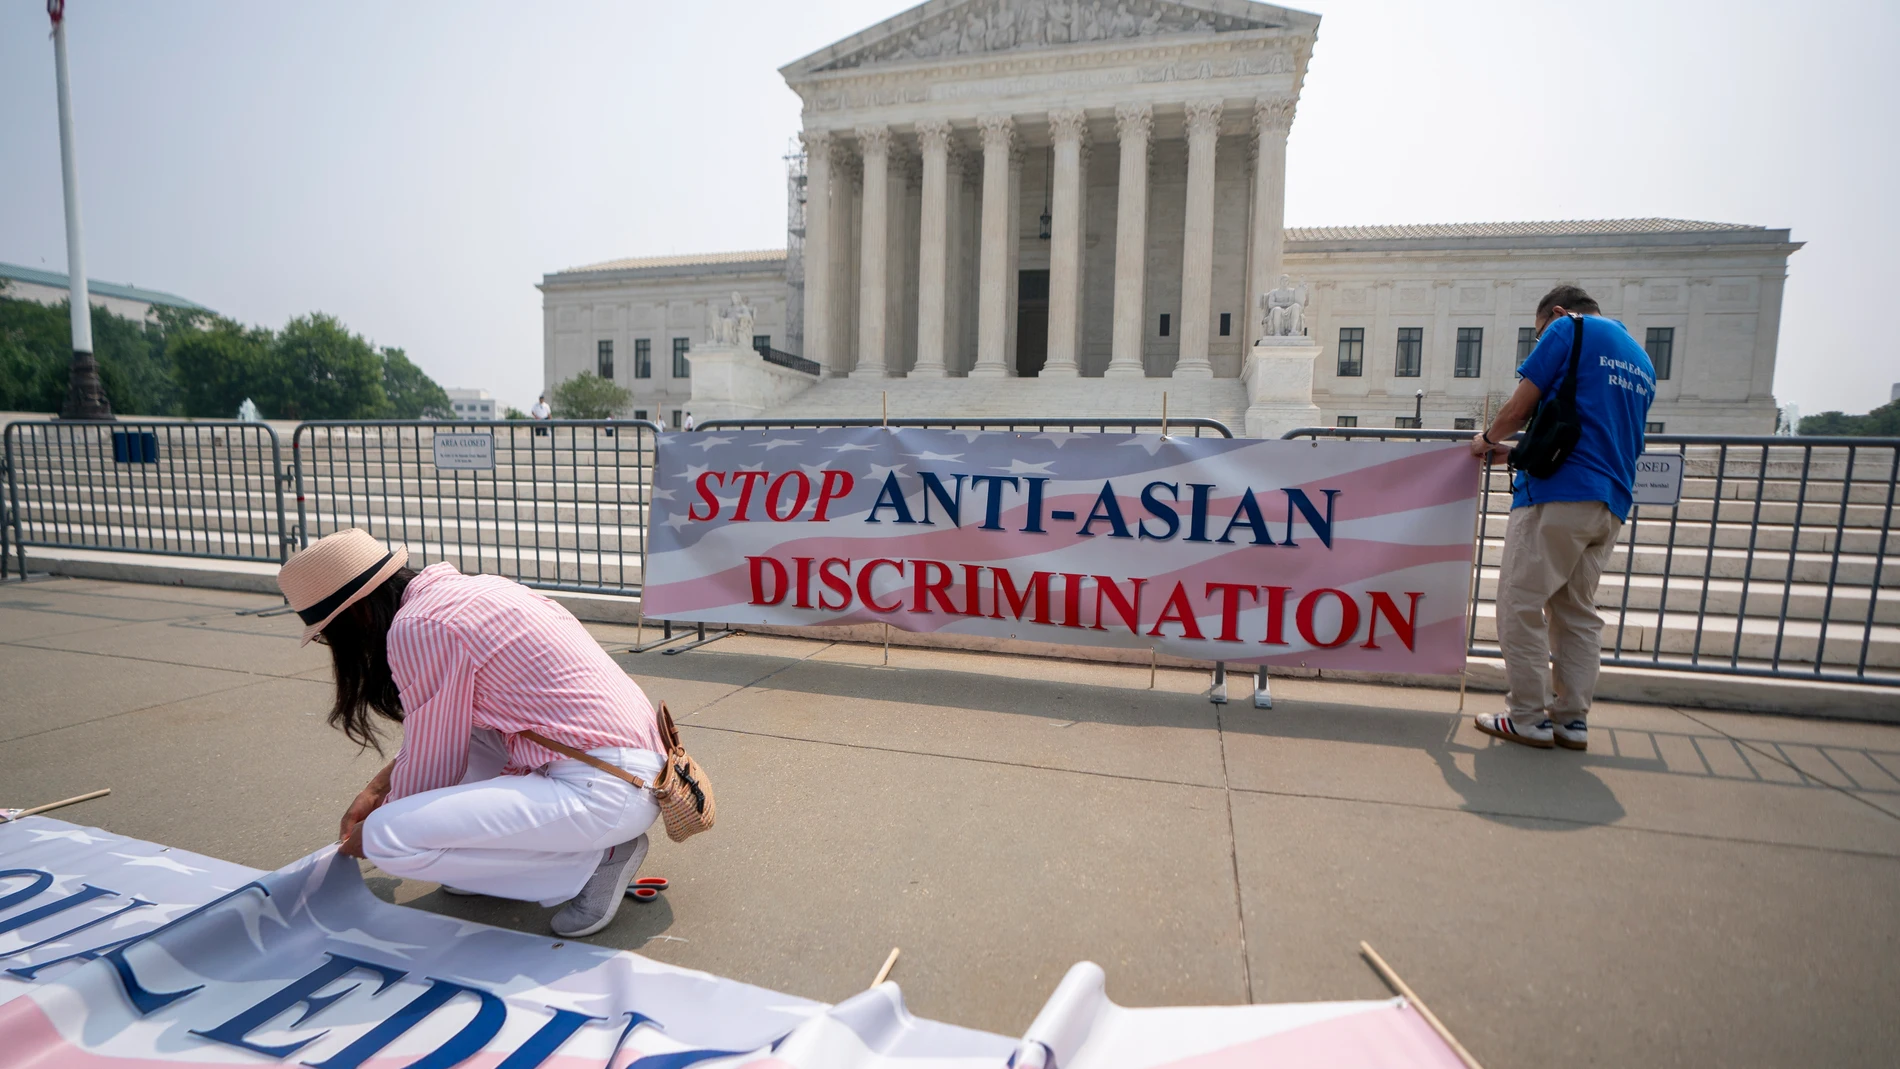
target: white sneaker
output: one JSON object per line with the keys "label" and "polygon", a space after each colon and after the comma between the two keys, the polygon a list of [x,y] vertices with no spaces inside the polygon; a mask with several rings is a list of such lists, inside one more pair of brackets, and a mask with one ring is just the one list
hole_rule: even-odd
{"label": "white sneaker", "polygon": [[647,836],[643,834],[633,840],[607,849],[595,871],[578,894],[551,919],[551,927],[555,934],[567,937],[581,937],[596,933],[611,923],[630,883],[648,851],[649,843]]}
{"label": "white sneaker", "polygon": [[1541,717],[1533,727],[1517,723],[1510,714],[1481,714],[1474,718],[1475,727],[1484,734],[1535,748],[1553,748],[1554,725],[1548,717]]}
{"label": "white sneaker", "polygon": [[1556,746],[1578,751],[1588,750],[1587,735],[1587,722],[1580,717],[1565,722],[1553,723],[1553,740]]}

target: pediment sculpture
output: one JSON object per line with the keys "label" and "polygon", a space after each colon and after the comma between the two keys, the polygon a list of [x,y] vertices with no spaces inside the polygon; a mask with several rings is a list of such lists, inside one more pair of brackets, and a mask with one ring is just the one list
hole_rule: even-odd
{"label": "pediment sculpture", "polygon": [[941,13],[904,32],[880,40],[825,65],[826,70],[848,69],[876,63],[938,58],[1168,34],[1214,33],[1275,27],[1274,22],[1206,11],[1163,0],[971,0]]}

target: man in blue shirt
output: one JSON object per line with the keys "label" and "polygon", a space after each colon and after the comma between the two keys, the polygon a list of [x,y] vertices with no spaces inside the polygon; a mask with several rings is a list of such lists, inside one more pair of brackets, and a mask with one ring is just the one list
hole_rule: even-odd
{"label": "man in blue shirt", "polygon": [[1497,629],[1507,671],[1506,713],[1477,715],[1476,728],[1486,734],[1538,748],[1587,749],[1587,718],[1599,672],[1601,620],[1594,607],[1597,585],[1631,506],[1636,461],[1642,451],[1646,419],[1655,391],[1654,369],[1644,350],[1618,322],[1601,317],[1599,305],[1576,285],[1559,285],[1540,301],[1536,311],[1537,345],[1518,369],[1521,381],[1490,427],[1480,432],[1470,443],[1474,456],[1509,454],[1508,438],[1529,422],[1541,399],[1553,395],[1569,372],[1578,323],[1583,330],[1577,354],[1576,405],[1582,433],[1571,455],[1546,479],[1517,471],[1496,599]]}

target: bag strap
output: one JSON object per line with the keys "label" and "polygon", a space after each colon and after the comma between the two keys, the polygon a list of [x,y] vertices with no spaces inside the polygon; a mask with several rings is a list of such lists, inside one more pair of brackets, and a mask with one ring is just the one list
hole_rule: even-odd
{"label": "bag strap", "polygon": [[1576,313],[1569,313],[1573,323],[1573,339],[1566,378],[1560,387],[1559,392],[1565,399],[1567,403],[1574,404],[1579,368],[1579,363],[1584,334],[1584,317]]}
{"label": "bag strap", "polygon": [[669,755],[683,749],[677,728],[664,701],[659,704],[656,714],[657,723],[662,742]]}
{"label": "bag strap", "polygon": [[545,748],[569,758],[580,761],[623,780],[640,789],[646,789],[647,785],[643,780],[629,772],[599,759],[585,752],[550,739],[532,730],[524,730],[516,734]]}

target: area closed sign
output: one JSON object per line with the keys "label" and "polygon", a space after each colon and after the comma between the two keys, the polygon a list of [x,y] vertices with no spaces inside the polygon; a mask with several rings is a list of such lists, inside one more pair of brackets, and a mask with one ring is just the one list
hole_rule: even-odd
{"label": "area closed sign", "polygon": [[1675,506],[1680,500],[1682,488],[1683,457],[1680,453],[1647,452],[1639,456],[1636,466],[1633,501],[1639,505]]}
{"label": "area closed sign", "polygon": [[479,470],[492,471],[494,467],[494,445],[492,433],[435,433],[433,444],[434,465],[439,469],[454,470]]}

